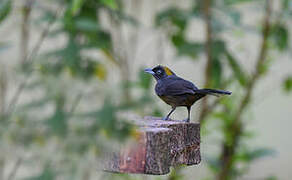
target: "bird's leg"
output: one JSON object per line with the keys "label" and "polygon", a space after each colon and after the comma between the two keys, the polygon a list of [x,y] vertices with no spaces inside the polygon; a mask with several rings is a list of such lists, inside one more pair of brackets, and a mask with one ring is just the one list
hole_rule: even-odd
{"label": "bird's leg", "polygon": [[191,106],[187,107],[188,113],[188,118],[184,120],[182,120],[189,123],[190,121],[190,115],[191,107],[189,107]]}
{"label": "bird's leg", "polygon": [[166,117],[163,118],[163,120],[168,120],[170,115],[173,113],[176,108],[177,107],[172,107],[172,110],[168,113]]}

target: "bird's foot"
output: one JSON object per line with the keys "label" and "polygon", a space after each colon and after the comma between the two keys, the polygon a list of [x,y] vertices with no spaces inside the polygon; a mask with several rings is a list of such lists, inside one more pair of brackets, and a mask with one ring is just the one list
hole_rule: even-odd
{"label": "bird's foot", "polygon": [[189,123],[190,121],[190,119],[188,118],[186,119],[184,119],[183,122],[185,122]]}
{"label": "bird's foot", "polygon": [[169,120],[169,117],[164,117],[161,119],[165,121]]}

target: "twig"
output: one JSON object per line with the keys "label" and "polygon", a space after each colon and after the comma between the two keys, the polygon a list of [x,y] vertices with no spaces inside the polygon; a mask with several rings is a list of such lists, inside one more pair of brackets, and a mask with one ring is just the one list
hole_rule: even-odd
{"label": "twig", "polygon": [[[58,16],[58,13],[61,12],[62,9],[58,10],[55,15],[52,19],[47,25],[46,27],[41,34],[36,44],[32,50],[29,57],[25,57],[28,59],[24,60],[24,61],[30,65],[32,64],[35,58],[35,57],[39,51],[40,48],[43,43],[44,39],[46,38],[51,27],[56,20]],[[13,113],[14,110],[20,96],[24,89],[27,84],[27,83],[32,71],[29,71],[29,74],[28,74],[26,79],[19,84],[15,93],[12,97],[12,99],[9,104],[6,112],[5,115],[8,116]]]}
{"label": "twig", "polygon": [[27,58],[28,53],[30,28],[30,17],[32,6],[34,2],[35,1],[30,0],[27,0],[24,3],[23,7],[22,5],[22,17],[21,28],[20,45],[20,60],[21,64],[24,64]]}
{"label": "twig", "polygon": [[3,156],[0,156],[0,180],[4,179],[4,173],[5,159]]}
{"label": "twig", "polygon": [[14,179],[15,176],[22,162],[22,158],[19,157],[16,162],[12,170],[8,176],[7,180],[10,180]]}
{"label": "twig", "polygon": [[232,134],[232,140],[230,145],[223,141],[222,147],[222,151],[220,159],[222,167],[218,174],[217,179],[222,180],[228,179],[229,175],[230,175],[233,164],[233,157],[240,140],[241,135],[243,131],[243,128],[241,116],[250,101],[255,84],[261,75],[261,69],[266,59],[268,49],[267,42],[270,31],[270,24],[271,8],[272,0],[267,0],[266,3],[265,17],[263,26],[262,37],[262,41],[259,55],[257,59],[256,69],[249,82],[246,89],[246,92],[241,101],[237,111],[235,114],[232,125],[230,130]]}
{"label": "twig", "polygon": [[69,116],[71,117],[75,111],[80,102],[81,98],[82,100],[83,94],[80,93],[80,95],[79,93],[73,102],[71,109],[70,107]]}
{"label": "twig", "polygon": [[7,117],[11,114],[12,114],[14,110],[16,105],[21,93],[26,85],[28,80],[28,78],[26,79],[18,86],[16,91],[12,98],[12,99],[7,108],[7,112],[3,114]]}
{"label": "twig", "polygon": [[[114,57],[117,57],[118,61],[117,61],[119,65],[121,76],[122,81],[126,83],[123,92],[124,101],[127,102],[131,102],[131,95],[130,91],[128,87],[128,84],[130,80],[130,68],[129,59],[126,47],[124,46],[119,45],[122,44],[126,44],[126,40],[124,36],[123,31],[122,23],[116,19],[115,15],[110,13],[109,15],[112,28],[111,34],[112,34],[114,44],[117,44],[117,46],[114,46],[113,51]],[[122,2],[118,0],[118,6],[122,8]]]}
{"label": "twig", "polygon": [[5,111],[6,98],[7,88],[7,78],[5,68],[3,64],[0,64],[0,119],[1,121],[1,117],[4,115]]}

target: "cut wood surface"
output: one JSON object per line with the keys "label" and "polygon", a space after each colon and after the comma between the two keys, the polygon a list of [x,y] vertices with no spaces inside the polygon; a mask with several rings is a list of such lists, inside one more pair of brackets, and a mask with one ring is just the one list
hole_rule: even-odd
{"label": "cut wood surface", "polygon": [[121,148],[119,152],[116,152],[107,157],[107,162],[104,170],[111,172],[126,173],[131,173],[150,174],[161,175],[169,173],[169,167],[183,164],[186,165],[192,165],[199,164],[201,160],[200,151],[200,125],[197,123],[188,123],[181,121],[171,120],[165,121],[160,118],[154,117],[144,117],[144,118],[133,120],[133,123],[139,127],[137,131],[137,137],[135,141],[125,145]]}

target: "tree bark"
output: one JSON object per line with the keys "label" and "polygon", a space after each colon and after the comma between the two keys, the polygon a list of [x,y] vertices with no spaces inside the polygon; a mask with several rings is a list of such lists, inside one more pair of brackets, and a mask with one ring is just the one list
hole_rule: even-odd
{"label": "tree bark", "polygon": [[133,121],[139,128],[137,137],[135,141],[132,141],[121,148],[120,152],[115,152],[107,157],[107,164],[104,170],[112,172],[127,173],[132,173],[149,174],[160,175],[169,173],[170,166],[185,165],[192,165],[199,164],[201,160],[200,151],[200,125],[197,123],[187,123],[180,121],[166,121],[153,117],[146,117],[143,119]]}
{"label": "tree bark", "polygon": [[231,126],[230,130],[232,134],[232,140],[230,144],[227,144],[225,141],[222,145],[222,151],[220,159],[222,165],[217,177],[218,180],[223,180],[230,179],[230,176],[234,162],[233,158],[236,152],[236,148],[237,148],[240,141],[240,138],[243,131],[243,123],[241,117],[242,114],[246,108],[250,101],[255,84],[261,75],[261,70],[263,66],[266,59],[268,48],[267,43],[270,31],[270,25],[271,7],[272,3],[271,0],[266,0],[265,16],[263,25],[262,36],[262,41],[259,55],[257,59],[256,69],[249,82],[246,89],[246,92],[242,99],[240,103],[237,111],[235,114],[233,122]]}

